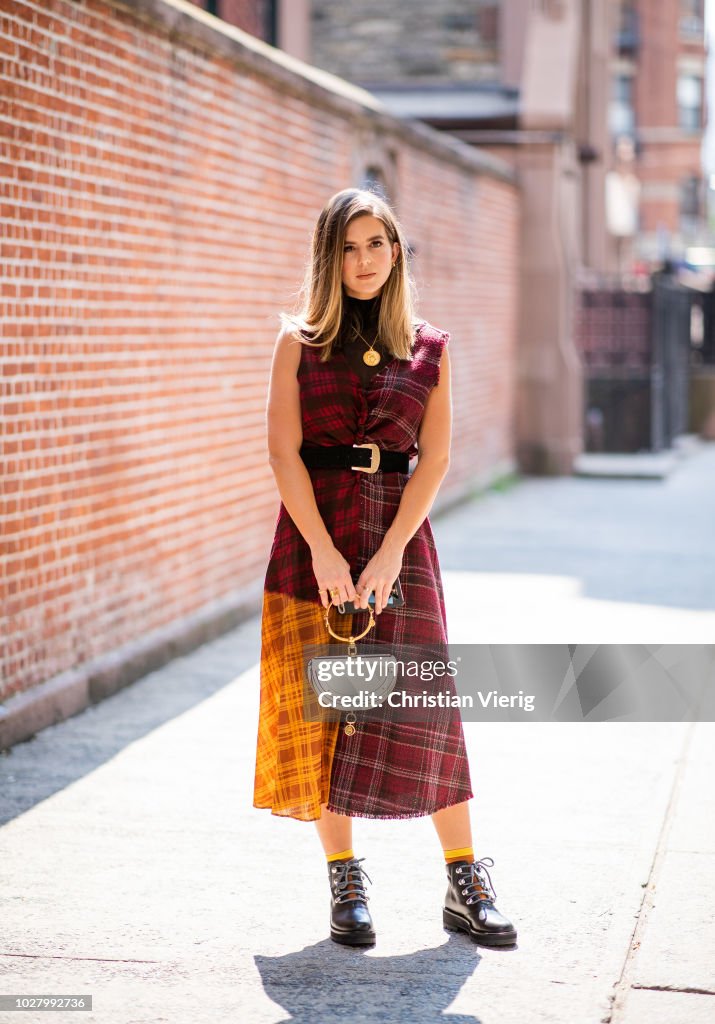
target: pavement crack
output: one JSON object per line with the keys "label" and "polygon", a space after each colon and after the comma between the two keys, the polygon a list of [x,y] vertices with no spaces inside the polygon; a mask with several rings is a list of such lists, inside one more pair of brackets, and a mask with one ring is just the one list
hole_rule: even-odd
{"label": "pavement crack", "polygon": [[655,891],[661,863],[664,857],[672,821],[679,798],[687,763],[688,756],[696,722],[690,722],[685,732],[678,757],[670,792],[649,873],[629,945],[625,955],[620,975],[614,985],[614,991],[610,994],[611,1004],[610,1011],[605,1018],[609,1024],[616,1024],[622,1017],[624,1003],[627,991],[636,986],[631,980],[633,976],[635,960],[645,932],[648,918],[655,902]]}
{"label": "pavement crack", "polygon": [[672,992],[690,994],[701,994],[715,996],[715,990],[711,990],[692,986],[664,985],[647,985],[635,983],[631,985],[632,989],[656,991]]}
{"label": "pavement crack", "polygon": [[34,959],[52,959],[64,961],[91,961],[111,963],[134,963],[161,964],[165,961],[147,960],[132,958],[94,957],[70,956],[72,955],[63,956],[44,953],[36,954],[0,952],[0,956],[5,957],[12,957]]}

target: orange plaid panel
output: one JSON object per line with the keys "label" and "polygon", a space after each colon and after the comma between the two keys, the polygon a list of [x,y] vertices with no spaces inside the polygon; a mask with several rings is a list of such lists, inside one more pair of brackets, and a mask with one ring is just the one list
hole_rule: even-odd
{"label": "orange plaid panel", "polygon": [[[305,722],[303,716],[303,646],[307,644],[325,644],[331,641],[325,625],[323,605],[284,594],[265,590],[263,599],[260,679],[260,707],[256,755],[253,807],[270,808],[273,814],[309,821],[321,817],[321,805],[328,802],[333,758],[340,721]],[[341,626],[349,631],[352,615],[341,616]]]}

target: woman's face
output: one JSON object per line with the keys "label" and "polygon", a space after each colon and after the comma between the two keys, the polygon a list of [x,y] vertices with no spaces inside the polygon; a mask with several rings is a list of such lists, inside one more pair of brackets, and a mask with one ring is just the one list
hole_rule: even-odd
{"label": "woman's face", "polygon": [[353,297],[365,299],[371,298],[379,294],[391,271],[392,265],[399,252],[399,244],[396,242],[390,247],[383,222],[372,215],[364,214],[354,218],[348,223],[344,245],[342,279],[347,294]]}

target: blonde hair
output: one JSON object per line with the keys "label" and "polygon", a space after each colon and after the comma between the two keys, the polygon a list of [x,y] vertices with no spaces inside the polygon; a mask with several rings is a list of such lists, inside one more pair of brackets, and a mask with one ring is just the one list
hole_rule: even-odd
{"label": "blonde hair", "polygon": [[340,335],[344,310],[342,276],[344,243],[349,223],[356,217],[368,214],[382,221],[390,247],[397,241],[399,250],[395,266],[382,287],[379,312],[378,335],[386,349],[394,356],[401,359],[411,359],[416,320],[414,307],[415,286],[406,261],[406,244],[401,227],[387,202],[379,195],[363,189],[347,188],[332,196],[321,211],[313,233],[310,258],[299,295],[299,308],[295,313],[279,313],[282,326],[297,334],[301,343],[324,349],[319,360],[324,363],[331,357],[335,340]]}

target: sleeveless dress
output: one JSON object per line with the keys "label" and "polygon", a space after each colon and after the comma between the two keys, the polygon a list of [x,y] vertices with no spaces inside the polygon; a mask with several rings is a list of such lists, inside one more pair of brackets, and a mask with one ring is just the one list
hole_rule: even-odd
{"label": "sleeveless dress", "polygon": [[[435,707],[421,713],[421,721],[392,721],[389,717],[357,722],[355,734],[347,736],[340,721],[306,722],[303,718],[303,645],[335,643],[327,634],[309,547],[281,502],[264,583],[261,631],[260,704],[256,752],[253,806],[305,821],[319,819],[323,803],[333,812],[365,818],[405,818],[423,816],[473,797],[461,717],[453,708]],[[386,351],[378,367],[362,369],[363,344],[337,346],[328,362],[319,362],[320,349],[303,344],[298,373],[304,443],[312,446],[375,442],[382,448],[417,455],[417,437],[428,394],[438,381],[440,356],[450,334],[423,321],[416,326],[412,360],[399,360]],[[410,474],[391,471],[371,474],[347,469],[309,468],[316,504],[333,542],[349,564],[354,581],[378,548],[396,513]],[[400,576],[406,606],[379,614],[364,643],[446,645],[447,629],[441,572],[428,516],[405,546]],[[365,611],[330,618],[342,635],[350,635],[352,620],[359,616],[354,632],[360,633],[367,623]],[[355,300],[368,327],[375,307],[371,300]],[[444,690],[443,680],[431,684],[435,692]],[[421,682],[419,692],[431,687]]]}

